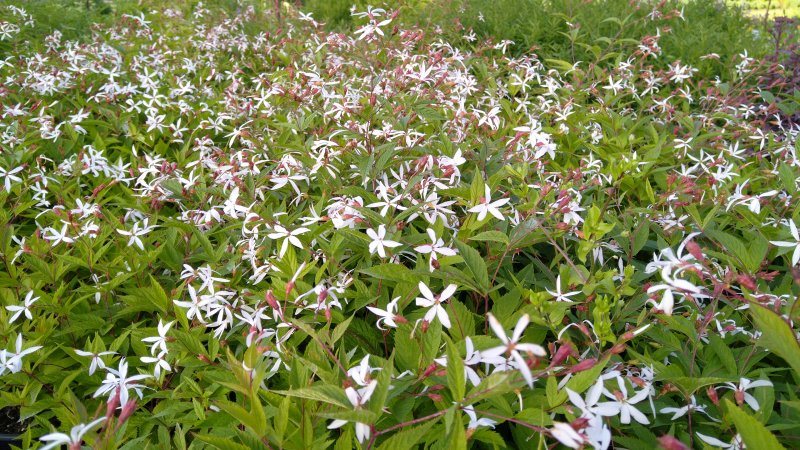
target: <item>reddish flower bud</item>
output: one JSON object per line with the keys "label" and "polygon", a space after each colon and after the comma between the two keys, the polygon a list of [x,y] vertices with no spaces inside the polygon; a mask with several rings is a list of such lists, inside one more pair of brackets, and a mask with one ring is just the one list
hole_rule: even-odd
{"label": "reddish flower bud", "polygon": [[689,447],[684,444],[674,437],[669,435],[665,435],[658,438],[659,444],[662,449],[667,450],[689,450]]}
{"label": "reddish flower bud", "polygon": [[589,419],[587,418],[578,418],[573,421],[570,424],[571,427],[576,430],[580,430],[587,427],[589,424]]}
{"label": "reddish flower bud", "polygon": [[107,404],[106,415],[105,414],[106,420],[110,420],[110,418],[114,416],[116,410],[119,406],[120,402],[119,397],[120,399],[120,387],[117,387],[113,396]]}
{"label": "reddish flower bud", "polygon": [[289,281],[286,286],[285,290],[285,294],[288,299],[288,297],[289,295],[294,288],[295,284],[294,281]]}
{"label": "reddish flower bud", "polygon": [[575,373],[587,370],[595,366],[598,361],[594,358],[590,358],[573,365],[569,370],[570,373]]}
{"label": "reddish flower bud", "polygon": [[[277,300],[272,291],[273,290],[268,290],[266,294],[265,295],[265,299],[268,305],[275,310],[279,310],[280,308]],[[288,291],[288,287],[287,285],[287,289]]]}
{"label": "reddish flower bud", "polygon": [[576,356],[576,353],[570,344],[564,344],[555,352],[551,361],[551,365],[554,366],[560,365],[562,363],[570,356]]}
{"label": "reddish flower bud", "polygon": [[619,354],[623,352],[624,352],[626,347],[624,343],[618,343],[613,346],[609,351],[613,354]]}
{"label": "reddish flower bud", "polygon": [[435,363],[431,363],[425,370],[422,375],[422,378],[427,378],[437,370],[437,367]]}
{"label": "reddish flower bud", "polygon": [[121,412],[119,417],[119,421],[117,426],[119,426],[125,422],[135,411],[137,406],[135,399],[131,399],[124,405]]}
{"label": "reddish flower bud", "polygon": [[737,390],[735,391],[734,392],[734,397],[736,401],[737,405],[741,406],[744,402],[744,391],[742,390]]}
{"label": "reddish flower bud", "polygon": [[439,394],[436,394],[432,393],[427,395],[431,400],[435,402],[439,402],[443,400],[443,396]]}
{"label": "reddish flower bud", "polygon": [[749,276],[745,274],[738,274],[737,279],[738,283],[743,287],[751,291],[755,291],[757,288],[755,281]]}
{"label": "reddish flower bud", "polygon": [[686,248],[692,256],[694,256],[697,260],[702,261],[705,259],[703,253],[698,244],[693,241],[689,241],[686,245]]}
{"label": "reddish flower bud", "polygon": [[719,406],[719,398],[716,390],[713,386],[709,386],[707,389],[707,394],[712,403],[716,406]]}

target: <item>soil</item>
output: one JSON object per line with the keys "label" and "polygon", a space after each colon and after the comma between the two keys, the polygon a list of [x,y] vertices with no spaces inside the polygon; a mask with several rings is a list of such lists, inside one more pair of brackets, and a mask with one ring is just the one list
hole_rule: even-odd
{"label": "soil", "polygon": [[23,433],[26,428],[26,423],[19,423],[19,412],[18,408],[6,407],[4,408],[0,408],[0,434],[11,435],[17,435]]}

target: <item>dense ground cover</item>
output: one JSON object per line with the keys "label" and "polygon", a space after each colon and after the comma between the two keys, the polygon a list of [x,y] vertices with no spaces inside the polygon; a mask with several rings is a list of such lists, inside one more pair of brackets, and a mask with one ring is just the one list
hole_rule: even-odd
{"label": "dense ground cover", "polygon": [[648,13],[634,19],[641,37],[573,38],[586,52],[581,60],[544,58],[499,38],[489,42],[468,29],[450,43],[451,31],[413,27],[394,11],[357,9],[350,32],[329,31],[311,17],[286,7],[280,22],[271,10],[242,3],[239,8],[155,2],[70,40],[56,32],[38,40],[35,20],[21,7],[2,7],[0,207],[0,409],[17,418],[23,447],[158,448],[612,448],[796,448],[800,425],[796,294],[799,282],[797,100],[790,56],[761,62],[744,51],[695,55],[706,73],[660,48],[669,31],[691,20],[671,3],[642,4]]}

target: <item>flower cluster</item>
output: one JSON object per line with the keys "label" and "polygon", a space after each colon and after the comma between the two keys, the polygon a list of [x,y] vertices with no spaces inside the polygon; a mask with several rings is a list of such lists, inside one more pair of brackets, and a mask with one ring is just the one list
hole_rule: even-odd
{"label": "flower cluster", "polygon": [[[508,42],[449,43],[400,22],[399,12],[375,8],[353,12],[358,26],[350,33],[331,32],[286,4],[283,16],[245,4],[233,15],[199,3],[176,6],[156,1],[157,7],[96,29],[88,41],[26,42],[14,36],[29,18],[16,7],[2,7],[0,42],[12,50],[14,64],[1,64],[0,117],[0,248],[5,264],[0,277],[0,385],[3,405],[19,408],[24,424],[45,448],[118,445],[137,449],[172,442],[176,447],[275,448],[434,446],[553,446],[601,449],[699,445],[740,448],[765,437],[792,445],[794,387],[787,372],[800,376],[796,300],[800,243],[796,223],[800,168],[796,152],[799,127],[786,128],[752,83],[761,69],[746,55],[719,63],[727,80],[700,80],[693,66],[661,54],[657,39],[600,50],[597,62],[539,60],[535,53],[511,54]],[[646,18],[656,36],[682,17],[666,10],[668,2],[643,2],[655,11]],[[656,55],[667,69],[652,66]]]}

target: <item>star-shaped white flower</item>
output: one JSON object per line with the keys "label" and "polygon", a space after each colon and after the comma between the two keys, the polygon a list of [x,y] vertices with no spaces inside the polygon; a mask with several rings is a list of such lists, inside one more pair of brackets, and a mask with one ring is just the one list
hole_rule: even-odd
{"label": "star-shaped white flower", "polygon": [[385,330],[384,326],[392,328],[396,328],[397,326],[398,314],[397,316],[398,308],[398,303],[401,297],[396,297],[388,303],[385,310],[368,306],[367,309],[375,314],[379,316],[377,323],[377,327],[382,330]]}
{"label": "star-shaped white flower", "polygon": [[507,198],[498,200],[493,202],[491,200],[491,193],[489,185],[485,185],[485,195],[480,199],[479,204],[469,209],[467,211],[479,214],[477,218],[479,222],[484,220],[488,214],[490,214],[499,220],[503,221],[505,218],[498,208],[504,205],[511,200]]}
{"label": "star-shaped white flower", "polygon": [[423,297],[416,297],[416,305],[429,308],[424,317],[424,321],[431,322],[436,316],[445,328],[450,328],[451,324],[447,313],[442,303],[450,298],[455,292],[458,287],[454,284],[450,284],[443,290],[441,294],[435,296],[427,286],[423,282],[419,282],[418,287]]}
{"label": "star-shaped white flower", "polygon": [[41,297],[33,297],[33,291],[29,291],[26,295],[22,306],[14,305],[6,306],[6,309],[14,313],[10,319],[9,318],[9,323],[13,323],[20,315],[24,314],[28,320],[32,320],[32,314],[30,310],[31,306]]}
{"label": "star-shaped white flower", "polygon": [[517,365],[529,387],[532,387],[534,380],[527,362],[520,352],[530,353],[536,356],[543,357],[546,355],[545,349],[537,344],[524,343],[520,343],[519,340],[530,321],[529,316],[526,314],[519,319],[513,331],[511,338],[508,337],[504,328],[500,322],[490,313],[488,315],[489,324],[496,335],[504,344],[481,352],[484,358],[491,358],[505,355],[507,359],[512,359]]}
{"label": "star-shaped white flower", "polygon": [[385,247],[394,248],[402,245],[401,243],[386,239],[386,226],[382,224],[378,226],[377,232],[373,229],[367,229],[366,233],[372,240],[369,245],[370,254],[374,254],[377,253],[382,258],[386,257]]}
{"label": "star-shaped white flower", "polygon": [[275,225],[274,228],[275,232],[268,234],[269,239],[283,239],[283,241],[279,253],[279,257],[282,258],[287,250],[290,243],[301,250],[303,247],[302,242],[296,237],[311,230],[307,229],[309,228],[301,227],[291,231],[280,225]]}
{"label": "star-shaped white flower", "polygon": [[795,247],[792,257],[792,266],[797,265],[800,260],[800,234],[793,220],[789,220],[790,233],[795,240],[794,242],[788,241],[769,241],[774,245],[781,247]]}
{"label": "star-shaped white flower", "polygon": [[[367,386],[357,390],[352,387],[348,387],[345,391],[346,396],[355,410],[361,409],[368,401],[377,386],[377,380],[371,380]],[[367,424],[356,422],[355,427],[357,441],[362,442],[368,438],[370,433],[370,426]],[[347,420],[337,419],[331,422],[327,428],[330,429],[336,429],[341,427],[347,423]]]}
{"label": "star-shaped white flower", "polygon": [[580,291],[576,291],[565,293],[562,292],[561,283],[561,277],[559,273],[555,284],[556,290],[555,292],[546,289],[547,292],[554,297],[556,301],[563,302],[570,302],[571,300],[569,297],[576,295],[580,293]]}
{"label": "star-shaped white flower", "polygon": [[442,239],[437,237],[434,230],[428,228],[426,231],[431,240],[431,244],[427,244],[415,247],[415,250],[420,253],[426,254],[430,254],[429,268],[432,273],[435,269],[434,264],[438,259],[438,255],[447,256],[456,256],[457,250],[447,247]]}
{"label": "star-shaped white flower", "polygon": [[39,440],[48,443],[39,450],[47,450],[59,448],[63,445],[67,445],[70,448],[80,448],[82,441],[82,437],[90,430],[107,419],[104,416],[87,424],[80,424],[71,428],[69,435],[59,432],[51,433],[41,436]]}

